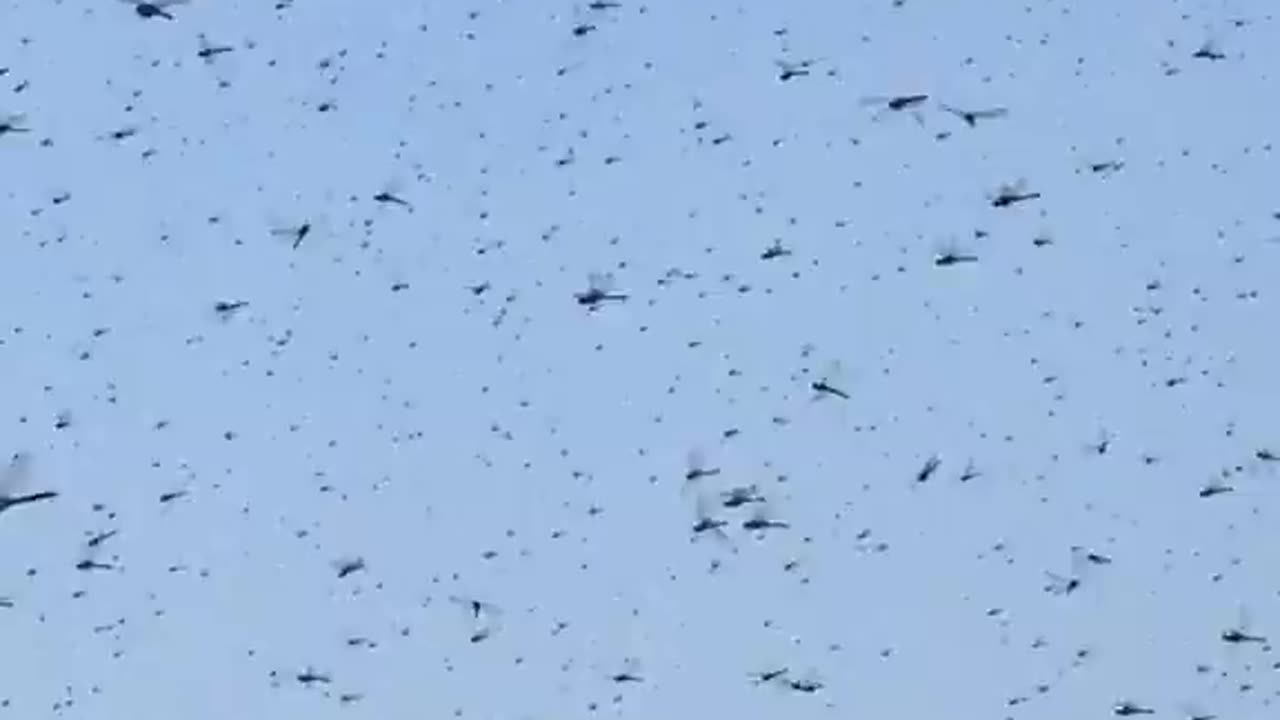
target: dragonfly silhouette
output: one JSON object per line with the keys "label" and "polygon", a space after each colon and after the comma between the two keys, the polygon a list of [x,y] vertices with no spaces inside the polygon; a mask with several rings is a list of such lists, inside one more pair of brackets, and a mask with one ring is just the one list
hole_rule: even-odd
{"label": "dragonfly silhouette", "polygon": [[622,302],[628,299],[628,295],[614,291],[614,281],[612,275],[596,272],[588,273],[588,289],[574,294],[577,302],[590,310],[594,311],[605,302],[609,301]]}
{"label": "dragonfly silhouette", "polygon": [[170,20],[175,20],[174,16],[166,10],[173,5],[185,4],[190,0],[156,0],[152,1],[142,0],[121,0],[121,1],[134,6],[135,12],[138,16],[144,19],[150,19],[156,17],[160,17]]}
{"label": "dragonfly silhouette", "polygon": [[787,82],[797,77],[802,77],[810,75],[812,68],[821,59],[809,59],[797,61],[791,61],[775,59],[774,63],[779,69],[778,79],[782,82]]}
{"label": "dragonfly silhouette", "polygon": [[994,119],[1006,116],[1009,112],[1004,108],[995,108],[976,110],[965,110],[944,103],[939,105],[942,110],[951,114],[959,118],[970,127],[975,127],[980,120]]}
{"label": "dragonfly silhouette", "polygon": [[843,371],[839,361],[832,361],[822,376],[810,383],[811,388],[816,394],[814,400],[827,396],[834,396],[846,400],[850,399],[849,394],[839,386]]}
{"label": "dragonfly silhouette", "polygon": [[1041,198],[1042,193],[1028,190],[1026,180],[1018,180],[1017,182],[1002,184],[991,197],[990,203],[993,207],[1000,208],[1009,207],[1024,202]]}
{"label": "dragonfly silhouette", "polygon": [[203,60],[208,64],[212,64],[218,55],[232,52],[235,49],[231,46],[211,43],[205,34],[201,33],[198,37],[200,48],[197,52],[197,56]]}
{"label": "dragonfly silhouette", "polygon": [[54,491],[43,491],[26,494],[15,494],[24,484],[29,476],[31,459],[29,454],[24,452],[14,453],[9,464],[0,477],[0,513],[18,506],[49,500],[58,497],[58,493]]}
{"label": "dragonfly silhouette", "polygon": [[500,629],[501,609],[491,603],[466,596],[451,595],[448,600],[465,608],[473,625],[473,630],[468,640],[472,643],[479,643],[489,638]]}
{"label": "dragonfly silhouette", "polygon": [[719,475],[722,470],[718,467],[710,467],[707,462],[705,451],[699,447],[695,447],[688,452],[686,458],[686,469],[684,475],[685,482],[683,488],[685,492],[692,490],[702,479]]}
{"label": "dragonfly silhouette", "polygon": [[920,111],[921,106],[930,99],[928,94],[904,94],[906,95],[882,96],[869,96],[861,99],[859,104],[865,107],[877,107],[881,108],[872,116],[875,121],[889,113],[899,113],[909,111],[920,126],[924,127],[924,119]]}
{"label": "dragonfly silhouette", "polygon": [[0,116],[0,136],[10,133],[26,133],[31,131],[25,124],[26,117],[25,114],[18,113],[14,113]]}

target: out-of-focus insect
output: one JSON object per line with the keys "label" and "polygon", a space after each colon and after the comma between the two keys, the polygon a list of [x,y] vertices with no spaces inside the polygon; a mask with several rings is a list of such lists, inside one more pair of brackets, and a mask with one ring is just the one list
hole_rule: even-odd
{"label": "out-of-focus insect", "polygon": [[819,400],[828,396],[833,396],[845,400],[851,399],[849,395],[842,387],[844,373],[842,365],[839,360],[833,360],[827,364],[822,376],[810,382],[810,387],[815,393],[814,400]]}
{"label": "out-of-focus insect", "polygon": [[491,603],[467,596],[451,595],[448,600],[465,609],[468,619],[472,626],[472,630],[468,640],[472,643],[479,643],[493,636],[501,627],[502,610]]}
{"label": "out-of-focus insect", "polygon": [[26,125],[26,115],[21,113],[8,114],[0,115],[0,136],[10,133],[26,133],[31,131]]}
{"label": "out-of-focus insect", "polygon": [[574,294],[577,302],[592,311],[596,310],[604,303],[609,301],[620,302],[625,301],[630,297],[626,294],[615,292],[615,281],[611,274],[593,272],[588,274],[588,289]]}
{"label": "out-of-focus insect", "polygon": [[873,116],[873,120],[877,121],[889,114],[895,114],[905,112],[910,112],[912,116],[922,128],[925,124],[923,115],[920,111],[921,107],[929,100],[929,94],[903,94],[905,95],[882,96],[864,96],[858,103],[864,107],[878,107],[879,109]]}
{"label": "out-of-focus insect", "polygon": [[120,0],[134,6],[135,12],[140,18],[147,19],[159,17],[174,21],[174,16],[168,12],[167,8],[178,5],[186,4],[190,0]]}
{"label": "out-of-focus insect", "polygon": [[0,474],[0,513],[18,506],[54,499],[59,496],[56,491],[43,491],[25,494],[20,494],[21,489],[26,486],[30,476],[32,460],[31,455],[25,452],[18,452],[13,455],[7,467]]}
{"label": "out-of-focus insect", "polygon": [[1002,184],[992,193],[988,194],[991,206],[998,208],[1004,208],[1032,200],[1042,198],[1042,193],[1028,190],[1028,182],[1024,179],[1020,179],[1015,182]]}

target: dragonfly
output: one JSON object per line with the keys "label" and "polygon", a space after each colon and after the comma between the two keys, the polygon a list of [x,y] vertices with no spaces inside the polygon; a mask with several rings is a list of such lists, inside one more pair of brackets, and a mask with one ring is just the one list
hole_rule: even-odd
{"label": "dragonfly", "polygon": [[488,639],[500,629],[502,613],[501,609],[491,603],[467,596],[451,595],[448,600],[466,609],[468,618],[474,626],[468,640],[474,644]]}
{"label": "dragonfly", "polygon": [[812,68],[821,59],[809,59],[797,61],[791,61],[775,59],[774,63],[779,69],[778,80],[781,82],[787,82],[795,78],[808,76],[811,74]]}
{"label": "dragonfly", "polygon": [[731,509],[754,503],[765,503],[765,498],[759,492],[756,484],[736,487],[721,492],[721,505],[726,508]]}
{"label": "dragonfly", "polygon": [[414,211],[414,206],[408,200],[404,199],[402,195],[404,183],[398,179],[394,179],[384,184],[377,193],[372,196],[372,200],[384,206],[392,205],[401,207],[411,213]]}
{"label": "dragonfly", "polygon": [[631,683],[640,683],[644,682],[644,678],[641,672],[641,665],[638,659],[633,657],[624,658],[622,669],[610,675],[610,680],[616,684]]}
{"label": "dragonfly", "polygon": [[1016,182],[1003,184],[993,193],[989,194],[991,207],[1002,208],[1009,207],[1024,202],[1041,198],[1042,193],[1028,190],[1026,179],[1020,179]]}
{"label": "dragonfly", "polygon": [[933,264],[937,267],[949,267],[962,264],[978,263],[979,257],[972,251],[962,249],[956,240],[952,239],[936,245],[934,249]]}
{"label": "dragonfly", "polygon": [[686,466],[683,489],[688,492],[703,479],[720,475],[721,471],[720,467],[709,467],[707,462],[706,453],[701,447],[695,447],[686,454]]}
{"label": "dragonfly", "polygon": [[970,127],[976,127],[979,121],[1000,118],[1006,116],[1008,112],[1007,108],[1000,107],[976,110],[965,110],[942,102],[939,107],[944,111],[955,116],[964,122]]}
{"label": "dragonfly", "polygon": [[196,56],[200,58],[207,64],[212,64],[218,55],[229,53],[235,49],[231,46],[212,43],[203,32],[198,35],[199,49]]}
{"label": "dragonfly", "polygon": [[699,538],[710,535],[720,544],[732,547],[731,541],[724,529],[729,524],[727,520],[713,516],[712,506],[707,496],[700,494],[695,501],[695,522],[691,528],[692,535],[691,541],[696,542]]}
{"label": "dragonfly", "polygon": [[1063,576],[1053,572],[1045,571],[1050,581],[1044,588],[1047,593],[1062,596],[1069,595],[1078,590],[1088,574],[1090,566],[1108,565],[1112,563],[1112,558],[1089,550],[1081,546],[1071,546],[1071,570],[1069,575]]}
{"label": "dragonfly", "polygon": [[10,133],[26,133],[31,131],[26,125],[26,115],[21,113],[13,113],[0,116],[0,136]]}
{"label": "dragonfly", "polygon": [[924,126],[924,118],[919,109],[931,98],[926,93],[885,96],[864,96],[859,103],[862,107],[878,107],[879,109],[873,116],[873,120],[878,120],[888,114],[893,113],[910,112],[918,124],[922,127]]}
{"label": "dragonfly", "polygon": [[60,496],[56,491],[42,491],[26,494],[18,494],[19,490],[25,485],[29,477],[32,460],[30,454],[25,452],[18,452],[13,455],[8,465],[0,476],[0,513],[15,507],[50,500]]}
{"label": "dragonfly", "polygon": [[751,516],[742,522],[741,526],[744,530],[756,533],[757,539],[762,539],[769,529],[786,529],[790,527],[789,523],[774,518],[772,511],[767,503],[759,503]]}
{"label": "dragonfly", "polygon": [[613,291],[615,283],[612,274],[593,272],[588,274],[588,289],[574,294],[575,298],[579,304],[584,306],[593,311],[597,309],[604,303],[609,301],[622,302],[628,299],[629,295]]}
{"label": "dragonfly", "polygon": [[1269,642],[1266,637],[1251,630],[1252,626],[1252,619],[1246,607],[1240,606],[1238,613],[1238,619],[1235,625],[1221,631],[1220,636],[1222,642],[1234,645],[1252,644],[1265,645]]}
{"label": "dragonfly", "polygon": [[824,397],[833,396],[845,400],[850,400],[849,394],[839,386],[843,375],[843,368],[838,360],[833,360],[827,366],[826,370],[817,380],[811,381],[810,388],[815,392],[814,401],[819,400]]}
{"label": "dragonfly", "polygon": [[190,0],[120,0],[123,2],[134,6],[135,12],[140,18],[147,19],[159,17],[174,21],[174,16],[168,12],[167,8],[177,5],[186,4]]}

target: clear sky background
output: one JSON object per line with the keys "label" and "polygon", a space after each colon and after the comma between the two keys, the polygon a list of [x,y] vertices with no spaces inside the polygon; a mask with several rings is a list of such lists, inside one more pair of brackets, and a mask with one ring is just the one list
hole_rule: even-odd
{"label": "clear sky background", "polygon": [[[1280,445],[1277,324],[1280,33],[1268,2],[630,2],[604,10],[563,2],[193,2],[146,21],[119,0],[7,1],[0,9],[0,117],[20,113],[0,140],[0,456],[28,458],[6,473],[4,494],[56,489],[60,497],[0,512],[0,718],[211,718],[1107,718],[1126,700],[1161,717],[1276,718],[1276,656],[1266,642],[1224,643],[1224,629],[1280,634],[1277,513]],[[752,483],[786,527],[755,537],[718,493]],[[610,273],[626,299],[590,310],[574,300],[590,273]],[[502,615],[485,641],[453,595],[490,602]],[[1003,208],[991,205],[1000,185],[1020,181],[1040,197]],[[700,498],[730,525],[692,541]],[[697,447],[720,473],[686,484],[686,455]],[[883,97],[928,94],[914,112],[884,110]],[[1008,112],[968,125],[944,107]],[[313,228],[297,248],[274,230],[306,222]],[[1081,579],[1071,594],[1046,592],[1050,574]],[[810,383],[828,377],[850,397],[817,397]],[[977,262],[937,266],[946,250],[977,256]],[[785,82],[775,61],[813,62]],[[340,578],[335,563],[358,558],[364,568]],[[924,483],[915,477],[932,455],[941,465]],[[784,668],[777,681],[755,684],[751,674]],[[201,59],[201,39],[231,51]],[[1213,479],[1234,491],[1200,496]],[[374,201],[385,190],[413,207]],[[116,530],[89,555],[87,540]]]}

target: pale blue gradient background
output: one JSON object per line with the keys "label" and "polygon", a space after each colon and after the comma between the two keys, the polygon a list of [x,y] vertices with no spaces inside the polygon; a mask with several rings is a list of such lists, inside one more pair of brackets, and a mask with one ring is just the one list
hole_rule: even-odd
{"label": "pale blue gradient background", "polygon": [[[1259,633],[1280,633],[1276,470],[1251,459],[1257,447],[1279,448],[1275,283],[1280,273],[1276,138],[1280,34],[1268,3],[872,2],[633,2],[601,14],[567,3],[362,3],[304,0],[277,14],[271,2],[194,2],[148,23],[121,2],[9,0],[0,10],[0,112],[26,112],[33,133],[0,136],[0,453],[33,452],[31,489],[58,488],[59,501],[0,515],[0,645],[0,717],[173,718],[560,718],[600,716],[644,718],[1103,718],[1125,697],[1172,717],[1189,701],[1229,719],[1275,717],[1273,657],[1254,645],[1228,649],[1217,637],[1246,606]],[[697,444],[724,470],[715,486],[757,482],[792,526],[760,543],[733,527],[736,555],[689,538],[693,504],[680,492],[685,452]],[[862,97],[919,92],[962,107],[1008,106],[1011,115],[971,129],[935,108],[876,119]],[[1045,594],[1046,570],[1067,573],[1075,543],[1115,557],[1070,598]],[[572,300],[590,271],[613,271],[632,301],[588,314]],[[477,595],[505,609],[502,631],[478,646],[450,593]],[[750,684],[749,673],[784,665],[827,683],[812,697]],[[117,528],[101,555],[121,572],[77,573],[84,533]],[[836,359],[851,401],[811,402],[808,381]],[[987,192],[1022,177],[1045,198],[1002,211],[989,207]],[[950,240],[982,257],[978,265],[935,269],[931,255]],[[1202,501],[1196,491],[1222,468],[1240,464],[1235,493]],[[296,252],[268,229],[310,217],[318,228]],[[810,76],[779,83],[774,58],[823,58]],[[196,58],[199,32],[238,48],[210,66]],[[368,198],[394,181],[416,210],[377,206]],[[303,689],[291,678],[307,666],[333,674],[332,686]],[[639,658],[644,685],[612,685],[627,656]],[[357,554],[369,570],[338,581],[330,562]],[[1212,35],[1229,58],[1212,64],[1189,56]],[[944,461],[935,480],[917,487],[915,471],[935,451]],[[224,323],[212,303],[235,298],[252,304]],[[768,263],[758,256],[778,236],[795,254]],[[1110,178],[1089,173],[1087,164],[1116,159],[1126,166]],[[1087,450],[1105,429],[1116,437],[1105,457]],[[97,137],[132,124],[140,133],[118,144]],[[964,485],[956,480],[970,458],[984,475]],[[600,31],[577,39],[570,28],[587,19]],[[157,496],[182,488],[191,495],[163,506]],[[70,409],[74,425],[55,431],[55,414]],[[1163,307],[1143,325],[1133,308]],[[659,283],[672,268],[697,277]]]}

